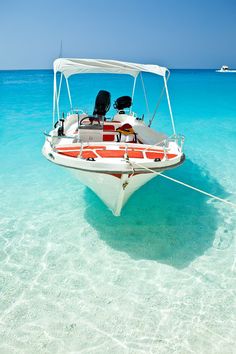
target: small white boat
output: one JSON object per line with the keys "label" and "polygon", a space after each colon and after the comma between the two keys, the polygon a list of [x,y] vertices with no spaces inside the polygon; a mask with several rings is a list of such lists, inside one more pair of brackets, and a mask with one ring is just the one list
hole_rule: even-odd
{"label": "small white boat", "polygon": [[225,65],[224,65],[220,68],[222,69],[216,70],[216,72],[223,73],[236,73],[236,70],[233,70],[229,69],[229,67]]}
{"label": "small white boat", "polygon": [[[49,133],[45,133],[46,138],[42,151],[43,155],[51,162],[69,168],[80,181],[94,191],[116,216],[120,215],[122,208],[130,196],[143,185],[163,171],[177,167],[184,162],[185,157],[182,150],[184,140],[183,136],[176,134],[175,126],[168,91],[167,82],[170,73],[168,69],[155,65],[147,65],[109,60],[83,59],[66,59],[60,58],[54,61],[54,81],[53,128]],[[111,104],[111,96],[109,91],[100,90],[95,100],[94,112],[88,113],[81,110],[74,110],[71,97],[69,80],[72,74],[97,73],[125,74],[134,76],[134,82],[132,90],[132,97],[125,95],[116,99],[114,103],[116,114],[111,118],[106,117]],[[144,72],[159,75],[164,81],[163,89],[155,111],[147,125],[143,118],[132,112],[132,105],[137,77]],[[173,132],[169,137],[152,129],[151,125],[164,92],[166,92]],[[71,109],[64,118],[60,116],[59,103],[60,93],[63,79],[65,79]],[[148,104],[144,83],[143,85],[145,99]],[[60,74],[58,79],[56,73]]]}

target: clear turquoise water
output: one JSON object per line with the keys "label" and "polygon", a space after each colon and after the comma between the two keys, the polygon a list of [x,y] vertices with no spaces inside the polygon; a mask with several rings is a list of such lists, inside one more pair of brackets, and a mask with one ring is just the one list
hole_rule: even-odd
{"label": "clear turquoise water", "polygon": [[[78,182],[69,172],[46,161],[40,153],[44,139],[42,133],[51,123],[52,71],[10,71],[0,73],[1,150],[0,191],[1,200],[0,217],[0,354],[29,353],[181,353],[229,354],[234,352],[236,335],[235,324],[236,266],[235,249],[236,217],[235,210],[161,178],[155,179],[138,191],[130,200],[124,209],[121,217],[115,218],[95,195]],[[218,74],[212,71],[173,71],[169,84],[177,130],[186,136],[185,151],[187,158],[185,165],[167,174],[236,203],[236,75]],[[84,107],[91,111],[96,93],[100,88],[109,89],[115,98],[119,95],[130,94],[132,79],[107,76],[101,84],[101,77],[81,76],[81,83],[72,82],[75,106],[84,103]],[[154,125],[162,131],[171,130],[164,101]],[[146,75],[147,90],[153,108],[156,89],[161,87],[156,78]],[[144,100],[138,87],[136,97],[141,102],[134,107],[140,114],[145,113]],[[67,108],[66,97],[62,96],[63,109]]]}

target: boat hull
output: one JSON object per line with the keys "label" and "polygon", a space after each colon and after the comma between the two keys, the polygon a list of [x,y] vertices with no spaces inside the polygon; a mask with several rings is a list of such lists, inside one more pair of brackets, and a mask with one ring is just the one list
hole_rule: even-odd
{"label": "boat hull", "polygon": [[[172,158],[155,159],[156,152],[148,158],[140,158],[140,150],[135,150],[138,154],[138,158],[132,158],[132,148],[137,149],[146,150],[148,155],[148,148],[143,145],[139,146],[131,144],[128,152],[130,158],[125,158],[125,149],[122,150],[122,143],[115,146],[117,150],[109,149],[110,145],[107,145],[105,150],[94,150],[104,154],[104,151],[113,154],[118,153],[120,157],[109,157],[101,158],[97,157],[94,159],[80,157],[79,153],[81,148],[75,144],[73,148],[69,145],[54,149],[49,139],[46,139],[42,152],[45,157],[50,161],[61,166],[65,167],[70,170],[73,175],[82,183],[93,191],[113,213],[115,216],[119,216],[123,207],[132,195],[137,190],[149,181],[164,171],[175,168],[183,163],[185,158],[184,154],[174,150],[176,154],[168,155]],[[68,156],[68,152],[76,155],[76,157]],[[83,151],[88,151],[85,147]]]}
{"label": "boat hull", "polygon": [[73,174],[80,182],[84,184],[92,190],[104,203],[112,212],[115,216],[119,216],[123,207],[134,192],[157,175],[153,173],[149,173],[125,174],[93,173],[86,171],[71,169]]}

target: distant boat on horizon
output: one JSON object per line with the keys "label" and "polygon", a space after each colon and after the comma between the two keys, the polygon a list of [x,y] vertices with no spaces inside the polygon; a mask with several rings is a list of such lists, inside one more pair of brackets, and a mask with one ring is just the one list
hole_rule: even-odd
{"label": "distant boat on horizon", "polygon": [[231,70],[227,65],[223,65],[221,68],[216,70],[216,72],[223,73],[236,73],[236,70]]}

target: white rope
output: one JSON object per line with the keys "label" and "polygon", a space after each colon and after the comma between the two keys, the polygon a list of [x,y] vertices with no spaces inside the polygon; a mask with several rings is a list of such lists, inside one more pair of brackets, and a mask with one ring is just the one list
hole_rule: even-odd
{"label": "white rope", "polygon": [[142,73],[141,71],[140,74],[140,75],[143,89],[145,101],[148,114],[148,116],[150,116],[150,112],[149,105],[148,101],[145,87],[143,78]]}
{"label": "white rope", "polygon": [[202,190],[185,183],[168,176],[164,175],[142,165],[135,162],[136,165],[156,174],[157,175],[167,179],[184,186],[191,189],[208,196],[219,201],[220,201],[233,207],[236,208],[236,204],[229,201],[216,196]]}

